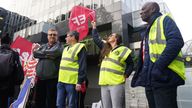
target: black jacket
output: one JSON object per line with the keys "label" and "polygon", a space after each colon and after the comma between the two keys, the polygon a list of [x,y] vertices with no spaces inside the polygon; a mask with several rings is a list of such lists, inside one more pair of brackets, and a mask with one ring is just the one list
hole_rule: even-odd
{"label": "black jacket", "polygon": [[[0,92],[2,93],[6,92],[10,95],[8,96],[13,96],[14,91],[14,87],[17,86],[21,85],[24,79],[24,74],[23,69],[20,62],[19,58],[19,54],[11,49],[9,45],[3,44],[4,45],[0,46],[0,50],[7,50],[11,51],[11,52],[13,55],[13,64],[12,69],[13,67],[13,72],[11,74],[7,79],[3,80],[1,78],[0,85]],[[2,70],[1,68],[0,70]]]}
{"label": "black jacket", "polygon": [[53,45],[54,46],[49,46],[48,43],[46,44],[41,45],[39,49],[38,50],[33,52],[34,56],[34,57],[39,59],[39,61],[36,68],[37,77],[41,79],[41,80],[57,78],[58,77],[58,73],[59,69],[60,61],[62,54],[62,49],[63,51],[62,45],[58,42]]}

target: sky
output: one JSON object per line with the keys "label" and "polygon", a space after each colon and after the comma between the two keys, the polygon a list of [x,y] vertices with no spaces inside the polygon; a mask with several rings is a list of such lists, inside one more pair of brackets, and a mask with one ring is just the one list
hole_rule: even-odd
{"label": "sky", "polygon": [[14,9],[15,4],[14,6],[16,0],[0,0],[0,7],[2,7],[8,10],[13,11]]}
{"label": "sky", "polygon": [[[171,12],[174,18],[174,19],[180,30],[184,39],[184,41],[191,40],[192,38],[192,14],[189,13],[191,13],[190,10],[192,10],[191,2],[192,2],[191,0],[182,0],[182,3],[181,0],[164,0],[164,1],[167,5]],[[2,7],[8,10],[14,11],[14,6],[15,6],[14,4],[16,0],[0,0],[0,7]]]}
{"label": "sky", "polygon": [[182,3],[181,0],[164,0],[171,12],[171,14],[172,14],[175,21],[181,32],[184,39],[184,41],[191,40],[192,40],[192,16],[191,12],[192,8],[191,4],[192,2],[191,0],[182,0]]}

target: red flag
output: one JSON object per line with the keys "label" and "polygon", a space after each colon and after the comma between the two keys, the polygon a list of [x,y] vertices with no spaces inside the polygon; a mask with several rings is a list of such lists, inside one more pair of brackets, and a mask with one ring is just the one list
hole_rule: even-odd
{"label": "red flag", "polygon": [[19,36],[18,36],[12,44],[11,43],[11,48],[17,50],[18,54],[19,53],[21,61],[22,61],[22,63],[23,69],[25,65],[28,60],[31,59],[32,54],[31,56],[32,51],[31,53],[32,45],[32,43],[24,38],[23,38]]}
{"label": "red flag", "polygon": [[69,21],[69,27],[70,31],[75,30],[79,32],[80,33],[79,40],[81,40],[87,36],[89,30],[88,25],[88,19],[92,20],[90,21],[95,21],[95,11],[88,8],[87,8],[80,6],[74,6],[71,11],[71,13]]}

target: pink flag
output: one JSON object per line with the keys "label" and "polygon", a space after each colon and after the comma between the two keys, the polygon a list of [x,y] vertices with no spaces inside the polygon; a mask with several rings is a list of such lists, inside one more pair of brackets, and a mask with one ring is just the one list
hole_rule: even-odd
{"label": "pink flag", "polygon": [[69,21],[69,27],[70,31],[76,30],[77,31],[80,33],[79,40],[81,40],[87,36],[89,30],[88,25],[88,19],[92,20],[90,21],[95,21],[95,11],[88,8],[87,8],[80,6],[74,6],[71,11],[71,13]]}

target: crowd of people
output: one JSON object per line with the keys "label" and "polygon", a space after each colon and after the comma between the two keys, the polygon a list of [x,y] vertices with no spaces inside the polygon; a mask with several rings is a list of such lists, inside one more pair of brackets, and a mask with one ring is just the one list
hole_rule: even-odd
{"label": "crowd of people", "polygon": [[[155,2],[147,2],[142,8],[140,13],[142,21],[146,22],[146,29],[141,34],[142,37],[141,46],[137,67],[132,80],[131,85],[133,87],[141,86],[145,88],[145,91],[148,102],[149,108],[177,108],[177,86],[185,84],[185,70],[184,63],[182,59],[181,50],[184,44],[182,36],[175,22],[169,14],[161,15],[159,5]],[[35,86],[34,98],[35,102],[34,108],[84,108],[85,89],[88,83],[87,72],[87,50],[84,43],[79,43],[79,33],[76,31],[72,31],[68,32],[66,38],[65,38],[67,46],[63,48],[61,44],[58,40],[58,32],[54,29],[48,29],[48,43],[40,45],[36,43],[33,46],[33,53],[34,59],[39,59],[36,68],[36,74],[37,80]],[[122,36],[116,33],[113,33],[108,36],[106,40],[101,39],[97,30],[97,26],[95,21],[91,21],[92,29],[92,37],[94,42],[101,49],[100,60],[99,84],[101,88],[101,92],[102,108],[125,108],[125,81],[132,73],[134,64],[132,58],[132,50],[122,44]],[[24,78],[23,71],[19,59],[19,54],[10,49],[7,37],[1,37],[0,40],[1,44],[0,49],[0,56],[6,55],[0,58],[0,70],[4,70],[0,74],[0,108],[8,108],[8,97],[14,97],[14,88],[18,88],[21,84]],[[5,69],[5,64],[9,61],[2,59],[6,56],[11,59],[13,54],[12,70]],[[9,74],[4,72],[9,71]]]}

